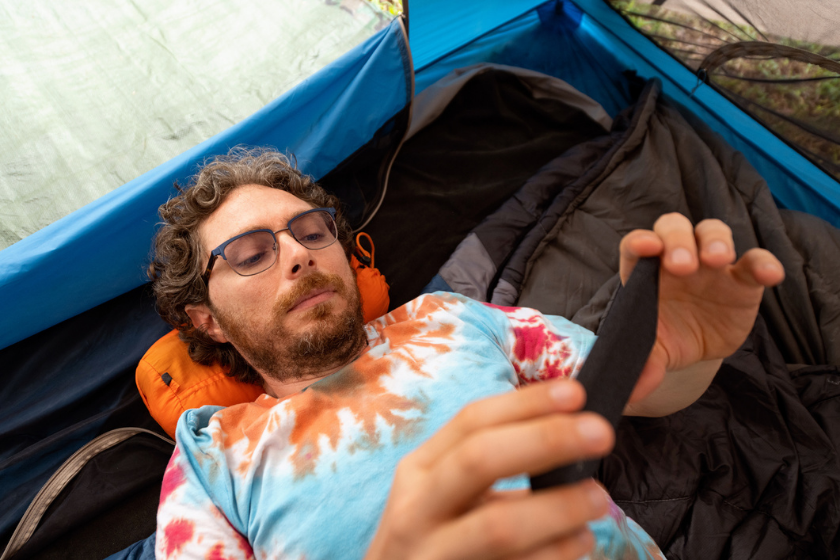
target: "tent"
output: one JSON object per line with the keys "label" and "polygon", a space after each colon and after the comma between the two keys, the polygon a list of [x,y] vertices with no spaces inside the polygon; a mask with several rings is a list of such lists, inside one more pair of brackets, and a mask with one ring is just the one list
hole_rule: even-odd
{"label": "tent", "polygon": [[[226,152],[235,145],[271,145],[294,154],[300,168],[334,190],[347,203],[355,226],[373,225],[379,205],[388,200],[389,167],[413,121],[411,101],[453,70],[485,61],[520,67],[561,78],[599,103],[611,117],[616,117],[634,98],[628,71],[643,79],[658,78],[664,95],[700,120],[746,157],[767,183],[779,206],[812,214],[840,227],[840,185],[826,156],[775,135],[763,123],[767,115],[747,113],[728,90],[709,76],[680,62],[655,42],[661,33],[642,33],[631,24],[632,17],[667,19],[653,8],[669,8],[670,2],[654,2],[652,8],[615,2],[619,10],[602,0],[451,3],[431,0],[405,3],[405,19],[396,19],[369,39],[248,118],[0,252],[0,299],[3,303],[0,352],[8,369],[2,394],[4,421],[0,462],[0,530],[7,540],[37,492],[67,459],[101,434],[129,426],[156,431],[133,387],[133,368],[147,347],[169,329],[154,313],[143,272],[157,220],[156,209],[173,191],[173,182],[184,183],[206,157]],[[676,12],[696,11],[709,21],[729,20],[737,29],[763,31],[748,42],[734,33],[729,45],[749,42],[784,43],[774,39],[788,16],[783,10],[724,3],[679,1]],[[807,41],[829,50],[812,49],[825,72],[835,71],[838,17],[825,3],[812,2],[813,23],[801,27],[814,35],[794,37],[798,50]],[[154,473],[166,459],[167,446],[153,437],[139,444],[150,466],[134,465],[122,475],[136,482],[129,494],[147,506],[127,509],[140,512],[154,507],[154,474],[139,482],[135,471]],[[43,546],[93,540],[109,520],[89,511],[89,534],[78,528],[55,527]],[[406,281],[396,283],[392,299],[396,305],[417,294],[418,288]],[[768,51],[723,51],[730,59],[768,55]],[[112,553],[127,544],[102,542],[99,553]],[[807,80],[836,85],[837,79],[823,74]],[[440,267],[455,246],[442,249],[434,268]],[[111,504],[126,503],[126,495],[114,490]],[[149,534],[148,525],[139,524],[137,539]],[[96,478],[71,484],[98,487]],[[51,513],[72,504],[52,502]],[[108,444],[119,447],[129,434]],[[730,72],[725,60],[716,67]]]}

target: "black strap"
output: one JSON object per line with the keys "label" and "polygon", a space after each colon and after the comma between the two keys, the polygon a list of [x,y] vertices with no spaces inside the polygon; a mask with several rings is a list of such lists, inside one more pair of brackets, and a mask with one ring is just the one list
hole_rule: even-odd
{"label": "black strap", "polygon": [[[619,290],[599,330],[599,336],[577,378],[587,391],[587,400],[584,410],[601,414],[616,428],[621,419],[623,410],[641,373],[655,342],[658,314],[659,258],[645,258],[638,262],[625,286]],[[601,460],[597,459],[564,466],[531,478],[531,488],[536,490],[573,482],[593,476]]]}

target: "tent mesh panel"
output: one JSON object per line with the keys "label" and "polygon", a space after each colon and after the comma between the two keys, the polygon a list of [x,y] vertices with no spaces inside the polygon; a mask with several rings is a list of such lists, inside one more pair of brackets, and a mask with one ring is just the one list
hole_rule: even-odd
{"label": "tent mesh panel", "polygon": [[610,4],[640,31],[728,98],[829,174],[840,181],[840,37],[840,16],[823,1],[804,0],[793,3],[774,0],[758,3],[737,2],[733,0],[662,0],[644,1],[610,0]]}

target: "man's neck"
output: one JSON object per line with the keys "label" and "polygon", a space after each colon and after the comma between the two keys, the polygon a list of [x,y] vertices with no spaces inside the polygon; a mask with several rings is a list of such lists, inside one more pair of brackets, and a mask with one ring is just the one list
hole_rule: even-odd
{"label": "man's neck", "polygon": [[277,398],[283,398],[298,393],[317,381],[335,373],[356,360],[358,357],[367,346],[365,345],[348,361],[336,367],[307,376],[304,378],[291,381],[282,381],[262,374],[264,388],[267,394]]}
{"label": "man's neck", "polygon": [[272,396],[278,398],[283,398],[301,391],[311,384],[324,376],[316,378],[309,378],[301,380],[289,382],[283,382],[273,379],[266,379],[264,382],[264,387],[267,393]]}

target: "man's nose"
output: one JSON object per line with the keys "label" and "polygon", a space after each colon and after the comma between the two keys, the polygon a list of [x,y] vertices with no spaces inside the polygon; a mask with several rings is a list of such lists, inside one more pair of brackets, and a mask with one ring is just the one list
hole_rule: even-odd
{"label": "man's nose", "polygon": [[284,275],[293,278],[305,273],[307,270],[315,267],[315,261],[311,251],[295,240],[288,230],[277,233],[277,239],[279,255],[278,256],[279,262]]}

